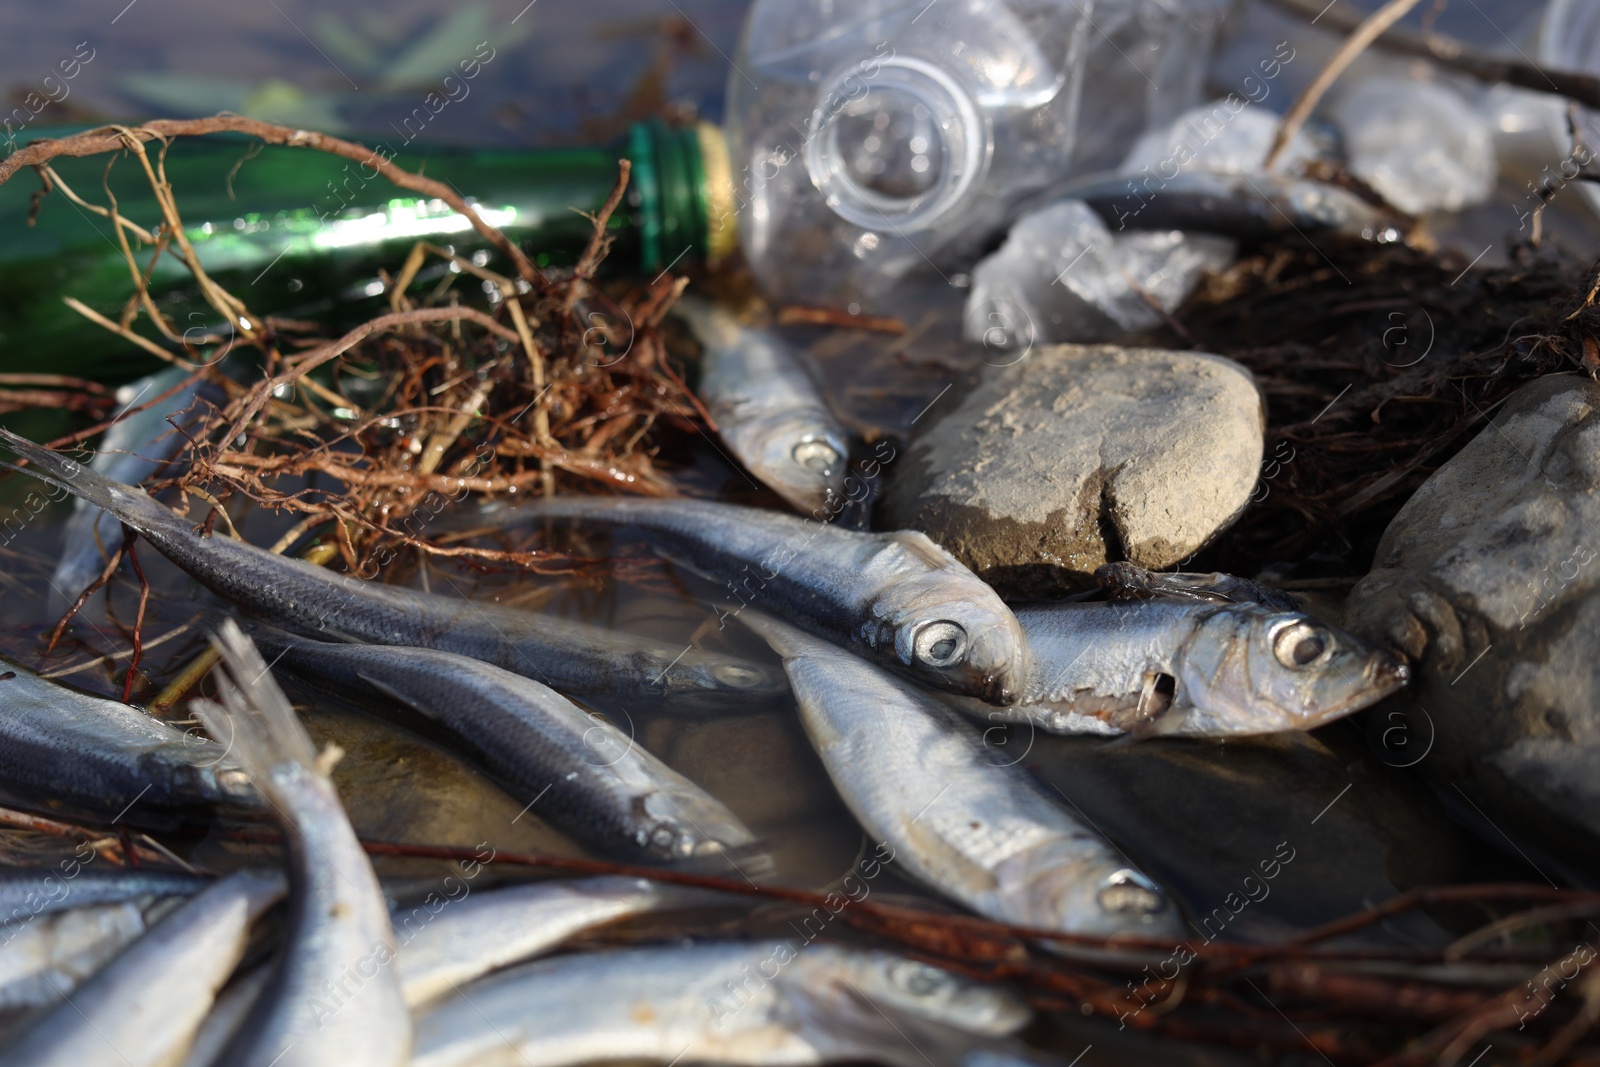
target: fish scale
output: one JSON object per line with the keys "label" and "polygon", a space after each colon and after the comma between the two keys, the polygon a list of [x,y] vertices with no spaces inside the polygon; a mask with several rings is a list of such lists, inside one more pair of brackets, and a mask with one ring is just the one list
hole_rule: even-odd
{"label": "fish scale", "polygon": [[403,588],[335,573],[305,561],[276,555],[242,541],[200,535],[195,525],[137,489],[117,483],[2,429],[0,440],[36,465],[16,469],[60,487],[114,514],[205,587],[274,625],[307,636],[333,636],[352,642],[429,647],[482,660],[573,694],[650,700],[731,701],[743,704],[757,694],[781,694],[782,681],[766,668],[734,658],[692,649],[667,649],[641,638],[564,619]]}
{"label": "fish scale", "polygon": [[756,838],[727,807],[645,750],[636,740],[538,682],[468,658],[427,649],[330,644],[261,629],[255,638],[270,657],[282,653],[284,665],[353,696],[380,693],[443,725],[477,761],[529,803],[530,810],[566,829],[578,840],[613,855],[661,862],[700,857],[753,844]]}
{"label": "fish scale", "polygon": [[124,811],[136,804],[171,809],[227,803],[256,806],[261,800],[217,744],[186,733],[131,706],[77,692],[47,680],[19,665],[0,661],[0,776],[9,784],[112,814]]}
{"label": "fish scale", "polygon": [[[997,710],[970,700],[951,699],[950,704],[984,721],[1027,723],[1057,733],[1125,734],[1225,737],[1311,729],[1375,703],[1404,685],[1409,672],[1395,657],[1342,630],[1320,624],[1302,612],[1257,602],[1229,603],[1183,595],[1141,600],[1031,606],[1016,611],[1032,653],[1026,683],[1016,706]],[[1141,708],[1152,681],[1163,674],[1171,680],[1170,704],[1158,699]],[[1321,651],[1303,664],[1295,660],[1290,646],[1297,637],[1311,640]]]}
{"label": "fish scale", "polygon": [[[785,617],[808,630],[927,685],[1001,705],[1011,704],[1022,689],[1026,656],[1024,637],[1015,616],[987,584],[924,534],[912,531],[881,533],[858,532],[761,509],[690,499],[652,500],[583,497],[546,499],[510,507],[496,503],[479,510],[472,523],[533,524],[548,520],[591,522],[638,529],[659,552],[725,584],[730,614],[753,608]],[[936,662],[918,650],[918,641],[935,630],[960,636],[959,652],[948,662]]]}
{"label": "fish scale", "polygon": [[1177,909],[1160,889],[1129,866],[1116,847],[1044,795],[1024,770],[1000,758],[959,714],[866,661],[771,617],[749,612],[743,620],[783,656],[805,730],[841,796],[870,837],[893,848],[893,864],[929,888],[997,921],[1080,934],[1134,933],[1152,937],[1181,934]]}

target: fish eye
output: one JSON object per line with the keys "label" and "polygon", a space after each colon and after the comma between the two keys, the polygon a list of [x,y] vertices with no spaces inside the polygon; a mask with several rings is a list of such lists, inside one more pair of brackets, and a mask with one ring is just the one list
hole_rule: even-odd
{"label": "fish eye", "polygon": [[808,438],[795,445],[792,451],[792,458],[803,468],[814,473],[826,473],[840,463],[842,458],[841,453],[825,440]]}
{"label": "fish eye", "polygon": [[915,996],[927,996],[937,993],[951,983],[950,976],[936,968],[913,961],[898,961],[890,966],[889,976],[892,982]]}
{"label": "fish eye", "polygon": [[1165,898],[1161,890],[1145,876],[1129,868],[1122,868],[1109,875],[1097,894],[1098,903],[1108,911],[1150,914],[1160,911],[1165,904]]}
{"label": "fish eye", "polygon": [[744,689],[757,685],[762,679],[761,672],[751,667],[737,664],[720,664],[711,668],[710,673],[716,681],[733,688]]}
{"label": "fish eye", "polygon": [[946,667],[958,662],[962,659],[967,649],[967,633],[960,625],[949,621],[935,621],[922,626],[916,633],[913,644],[915,658],[925,665],[933,667]]}
{"label": "fish eye", "polygon": [[1274,655],[1283,666],[1296,669],[1312,665],[1325,657],[1334,644],[1333,636],[1326,628],[1304,621],[1297,621],[1283,626],[1272,637]]}

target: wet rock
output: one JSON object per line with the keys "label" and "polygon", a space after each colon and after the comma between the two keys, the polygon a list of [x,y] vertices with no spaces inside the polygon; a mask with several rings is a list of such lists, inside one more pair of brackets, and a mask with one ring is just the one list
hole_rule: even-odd
{"label": "wet rock", "polygon": [[894,466],[883,510],[887,526],[922,530],[1003,592],[1040,593],[1090,587],[1096,567],[1123,558],[1150,568],[1167,567],[1191,555],[1239,514],[1251,494],[1263,450],[1264,406],[1250,373],[1232,361],[1206,354],[1108,346],[1059,345],[1006,356],[1009,366],[987,368],[974,387],[955,390],[943,416],[921,430],[904,458]]}
{"label": "wet rock", "polygon": [[1492,841],[1561,863],[1584,861],[1588,879],[1600,876],[1594,845],[1600,842],[1600,667],[1596,637],[1600,623],[1600,383],[1565,375],[1545,377],[1521,388],[1478,436],[1426,482],[1395,517],[1380,544],[1372,573],[1351,591],[1346,622],[1356,632],[1392,642],[1415,663],[1410,696],[1434,737],[1431,751],[1416,766]]}

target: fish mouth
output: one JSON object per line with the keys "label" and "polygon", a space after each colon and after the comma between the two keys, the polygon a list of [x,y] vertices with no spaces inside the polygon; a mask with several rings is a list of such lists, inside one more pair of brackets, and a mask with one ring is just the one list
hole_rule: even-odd
{"label": "fish mouth", "polygon": [[989,704],[1002,707],[1014,706],[1020,697],[1019,688],[1008,674],[988,676],[977,694],[982,701]]}
{"label": "fish mouth", "polygon": [[1389,695],[1406,685],[1411,677],[1410,667],[1397,657],[1387,654],[1380,657],[1374,665],[1372,672],[1373,685],[1381,690],[1383,696]]}

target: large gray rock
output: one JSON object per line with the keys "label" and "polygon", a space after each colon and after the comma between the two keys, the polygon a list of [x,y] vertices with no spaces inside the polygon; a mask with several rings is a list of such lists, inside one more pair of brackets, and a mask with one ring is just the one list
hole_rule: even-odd
{"label": "large gray rock", "polygon": [[1520,389],[1477,437],[1424,484],[1394,519],[1380,544],[1373,572],[1352,590],[1345,621],[1351,630],[1392,642],[1416,664],[1410,694],[1435,735],[1432,749],[1418,765],[1485,833],[1593,876],[1600,873],[1595,847],[1600,841],[1600,470],[1600,383],[1560,374],[1537,380]]}
{"label": "large gray rock", "polygon": [[1257,479],[1263,449],[1264,405],[1250,373],[1232,361],[1206,354],[1100,346],[1060,345],[1038,348],[1008,368],[986,368],[982,378],[913,440],[907,456],[890,468],[893,481],[883,505],[887,526],[922,530],[1003,592],[1044,593],[1089,586],[1097,566],[1124,559],[1152,568],[1167,567],[1191,555],[1242,511]]}

